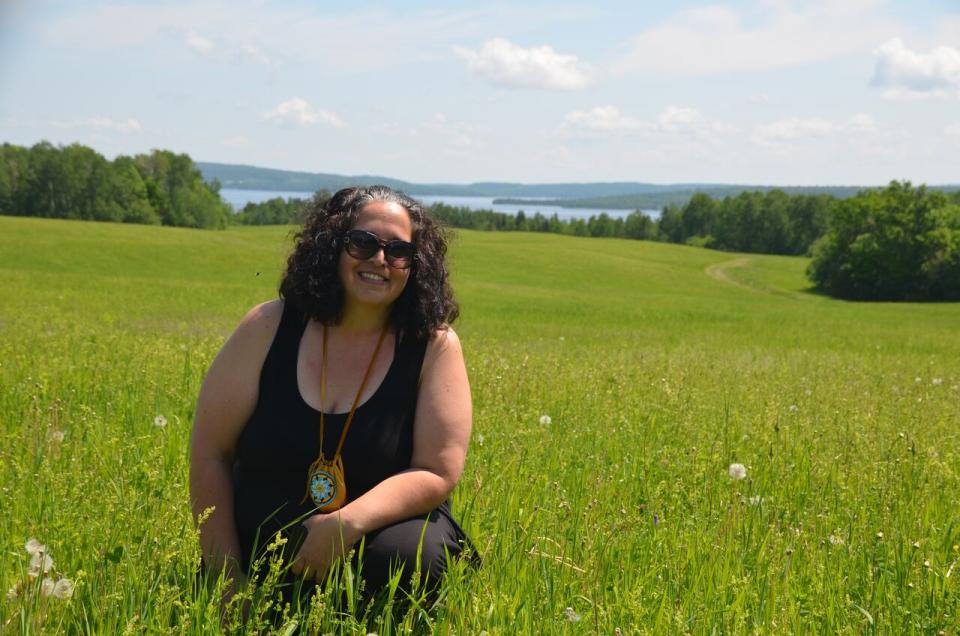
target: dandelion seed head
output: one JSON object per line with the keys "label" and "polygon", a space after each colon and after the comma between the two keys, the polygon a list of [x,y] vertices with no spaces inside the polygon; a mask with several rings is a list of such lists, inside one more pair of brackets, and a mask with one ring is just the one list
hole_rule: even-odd
{"label": "dandelion seed head", "polygon": [[931,564],[929,560],[924,560],[923,563],[923,567],[929,569],[931,566]]}
{"label": "dandelion seed head", "polygon": [[879,539],[883,539],[884,535],[885,534],[881,531],[878,531],[876,534],[876,538]]}
{"label": "dandelion seed head", "polygon": [[842,545],[844,542],[843,538],[839,536],[834,534],[830,534],[828,538],[829,542],[833,545]]}
{"label": "dandelion seed head", "polygon": [[49,578],[44,578],[41,583],[41,592],[43,596],[52,596],[55,586],[55,582]]}
{"label": "dandelion seed head", "polygon": [[53,561],[51,557],[44,552],[40,551],[32,554],[28,573],[32,576],[36,577],[42,574],[48,573],[53,567]]}
{"label": "dandelion seed head", "polygon": [[747,473],[746,468],[743,464],[739,463],[733,463],[729,465],[728,471],[729,477],[734,480],[741,480],[747,477]]}
{"label": "dandelion seed head", "polygon": [[795,404],[791,404],[789,407],[789,411],[792,412],[797,412],[798,410],[798,406]]}
{"label": "dandelion seed head", "polygon": [[154,419],[154,425],[157,427],[162,428],[167,426],[167,419],[161,414],[157,414]]}
{"label": "dandelion seed head", "polygon": [[936,377],[931,380],[932,385],[941,385],[943,381],[943,379],[938,377]]}
{"label": "dandelion seed head", "polygon": [[540,416],[539,421],[540,425],[550,425],[552,422],[552,418],[548,415],[545,414]]}
{"label": "dandelion seed head", "polygon": [[74,592],[74,583],[69,579],[64,577],[56,581],[52,593],[53,596],[61,600],[67,600],[71,598]]}
{"label": "dandelion seed head", "polygon": [[751,506],[756,506],[762,504],[764,501],[763,497],[756,495],[749,497],[748,502]]}
{"label": "dandelion seed head", "polygon": [[8,601],[12,601],[19,597],[21,593],[22,589],[22,581],[19,581],[9,589],[6,594],[6,598]]}
{"label": "dandelion seed head", "polygon": [[918,384],[922,382],[922,378],[918,376],[916,376],[914,381]]}
{"label": "dandelion seed head", "polygon": [[31,538],[25,543],[25,548],[26,552],[32,555],[39,553],[46,553],[46,546],[42,544],[35,538]]}
{"label": "dandelion seed head", "polygon": [[569,622],[577,622],[581,620],[581,616],[571,607],[566,607],[564,610],[564,615],[565,619]]}
{"label": "dandelion seed head", "polygon": [[55,444],[59,444],[63,442],[65,438],[65,432],[60,430],[53,430],[49,435],[50,440]]}
{"label": "dandelion seed head", "polygon": [[483,435],[484,434],[478,434],[477,439],[478,445],[482,447],[484,444],[485,439]]}

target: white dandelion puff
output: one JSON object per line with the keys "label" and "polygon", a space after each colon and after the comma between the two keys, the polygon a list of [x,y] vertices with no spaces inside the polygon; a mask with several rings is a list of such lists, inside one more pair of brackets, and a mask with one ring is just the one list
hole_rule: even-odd
{"label": "white dandelion puff", "polygon": [[729,465],[728,473],[730,478],[734,480],[741,480],[746,478],[747,474],[746,468],[743,464],[739,463],[733,463]]}
{"label": "white dandelion puff", "polygon": [[564,610],[564,615],[565,619],[569,622],[577,622],[581,620],[581,616],[571,607],[566,607]]}
{"label": "white dandelion puff", "polygon": [[841,536],[833,534],[830,534],[828,538],[829,542],[833,545],[841,545],[845,542]]}
{"label": "white dandelion puff", "polygon": [[8,601],[12,601],[19,597],[21,593],[22,589],[22,581],[19,581],[9,589],[6,594],[6,598]]}
{"label": "white dandelion puff", "polygon": [[918,376],[914,380],[916,384],[920,384],[922,382],[922,378]]}
{"label": "white dandelion puff", "polygon": [[161,414],[157,414],[154,419],[154,424],[156,427],[163,428],[167,426],[167,419]]}
{"label": "white dandelion puff", "polygon": [[552,423],[552,419],[549,415],[543,414],[539,419],[539,423],[542,425],[549,425]]}
{"label": "white dandelion puff", "polygon": [[789,411],[792,412],[797,412],[798,410],[798,406],[795,404],[791,404],[789,407]]}
{"label": "white dandelion puff", "polygon": [[56,582],[52,591],[52,596],[61,600],[67,600],[72,597],[74,590],[74,584],[69,578],[60,578]]}
{"label": "white dandelion puff", "polygon": [[477,441],[478,445],[482,447],[484,444],[485,439],[483,434],[478,434],[477,439]]}
{"label": "white dandelion puff", "polygon": [[754,496],[749,497],[748,502],[751,506],[756,506],[761,504],[764,502],[764,498],[755,494]]}
{"label": "white dandelion puff", "polygon": [[46,553],[46,546],[42,544],[35,538],[30,538],[25,544],[25,548],[26,552],[32,555],[39,553]]}
{"label": "white dandelion puff", "polygon": [[43,596],[52,596],[55,586],[55,582],[49,578],[44,578],[41,583],[41,592]]}
{"label": "white dandelion puff", "polygon": [[932,385],[941,385],[943,381],[943,379],[938,377],[936,377],[931,380]]}
{"label": "white dandelion puff", "polygon": [[65,432],[60,430],[52,430],[49,435],[49,439],[55,444],[59,444],[63,442],[65,438]]}
{"label": "white dandelion puff", "polygon": [[53,567],[53,559],[43,551],[32,554],[28,573],[32,576],[36,577],[42,574],[48,573]]}

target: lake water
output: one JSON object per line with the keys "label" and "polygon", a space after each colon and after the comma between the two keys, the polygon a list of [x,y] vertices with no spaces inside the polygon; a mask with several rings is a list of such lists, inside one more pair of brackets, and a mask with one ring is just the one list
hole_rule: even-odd
{"label": "lake water", "polygon": [[[521,204],[494,204],[491,197],[473,197],[438,195],[419,195],[413,197],[426,205],[438,203],[478,210],[492,210],[513,215],[522,209],[528,217],[538,212],[547,217],[557,214],[560,219],[587,218],[606,212],[612,218],[625,217],[633,210],[613,209],[609,210],[589,208],[569,208],[533,202]],[[221,189],[220,195],[238,211],[249,202],[259,203],[276,197],[291,198],[311,198],[313,192],[268,191],[257,190]],[[659,210],[642,210],[648,215],[655,218],[659,215]]]}

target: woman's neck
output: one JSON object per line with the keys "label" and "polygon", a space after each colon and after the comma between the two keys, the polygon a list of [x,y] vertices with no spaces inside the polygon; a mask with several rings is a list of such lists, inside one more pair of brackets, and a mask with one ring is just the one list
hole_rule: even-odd
{"label": "woman's neck", "polygon": [[389,319],[389,309],[352,304],[348,303],[344,308],[342,317],[337,326],[340,331],[352,335],[366,335],[380,332]]}

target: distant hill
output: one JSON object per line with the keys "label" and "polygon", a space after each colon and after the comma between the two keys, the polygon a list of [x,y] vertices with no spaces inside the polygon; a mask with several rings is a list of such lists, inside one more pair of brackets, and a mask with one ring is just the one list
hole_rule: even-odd
{"label": "distant hill", "polygon": [[[332,192],[346,186],[381,184],[396,188],[413,195],[437,195],[491,197],[502,203],[527,203],[536,198],[538,203],[576,208],[625,209],[657,209],[671,203],[684,204],[695,192],[703,192],[717,198],[736,195],[742,192],[780,189],[790,194],[825,194],[840,198],[850,197],[868,186],[787,186],[735,185],[703,183],[657,184],[637,182],[530,184],[503,182],[480,182],[468,184],[419,184],[382,176],[366,175],[344,175],[290,171],[251,166],[208,162],[195,162],[206,181],[218,180],[225,189],[299,191],[311,192],[326,189]],[[947,192],[960,190],[960,185],[930,186]]]}

